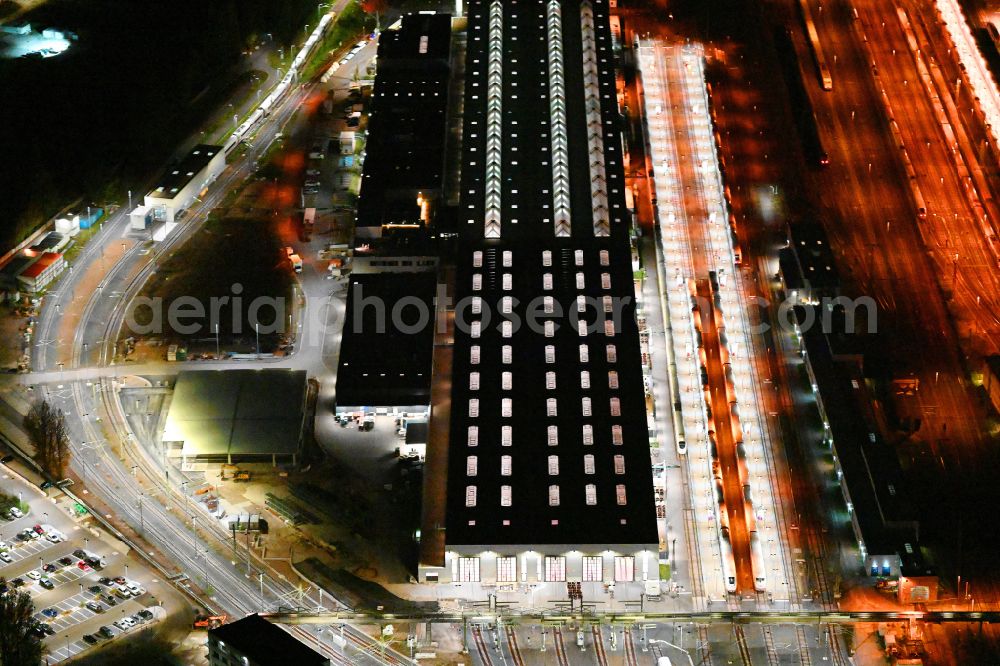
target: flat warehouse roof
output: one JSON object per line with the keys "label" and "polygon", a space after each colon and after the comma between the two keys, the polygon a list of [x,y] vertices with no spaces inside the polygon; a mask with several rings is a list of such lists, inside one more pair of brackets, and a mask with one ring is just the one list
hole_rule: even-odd
{"label": "flat warehouse roof", "polygon": [[172,199],[200,173],[223,148],[220,146],[200,144],[193,148],[191,152],[178,163],[168,168],[158,181],[156,187],[148,194],[153,197],[165,199]]}
{"label": "flat warehouse roof", "polygon": [[[429,405],[434,326],[434,299],[437,275],[433,272],[413,273],[380,273],[352,275],[349,286],[340,356],[336,382],[336,402],[338,406],[359,407]],[[421,309],[428,317],[420,327]]]}
{"label": "flat warehouse roof", "polygon": [[169,410],[163,441],[183,441],[184,456],[259,455],[293,455],[299,450],[306,386],[306,371],[274,370],[183,371],[178,375]]}
{"label": "flat warehouse roof", "polygon": [[446,543],[453,545],[536,544],[657,544],[657,534],[634,288],[614,83],[614,66],[606,1],[494,3],[474,0],[468,4],[469,27],[464,117],[462,187],[457,226],[460,238],[456,271],[456,313],[449,450]]}

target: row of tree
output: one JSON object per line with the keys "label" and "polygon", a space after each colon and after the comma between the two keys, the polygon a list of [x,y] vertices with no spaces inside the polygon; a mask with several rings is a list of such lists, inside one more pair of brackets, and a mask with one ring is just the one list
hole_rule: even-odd
{"label": "row of tree", "polygon": [[23,419],[23,426],[35,450],[34,459],[50,478],[63,479],[69,458],[68,437],[64,413],[59,409],[54,407],[47,401],[42,400],[34,403]]}

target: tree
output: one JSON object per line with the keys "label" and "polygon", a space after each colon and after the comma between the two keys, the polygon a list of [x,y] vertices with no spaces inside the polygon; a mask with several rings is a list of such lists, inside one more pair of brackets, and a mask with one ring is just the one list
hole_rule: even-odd
{"label": "tree", "polygon": [[58,479],[63,478],[65,467],[69,458],[68,443],[64,412],[52,406],[45,400],[35,402],[24,419],[23,425],[35,449],[34,459],[47,474]]}
{"label": "tree", "polygon": [[[28,593],[14,589],[0,595],[0,666],[36,666],[40,663],[43,651],[40,639],[31,631],[35,624],[33,617],[35,611],[34,606]],[[7,583],[4,578],[0,578],[0,588],[7,588]]]}

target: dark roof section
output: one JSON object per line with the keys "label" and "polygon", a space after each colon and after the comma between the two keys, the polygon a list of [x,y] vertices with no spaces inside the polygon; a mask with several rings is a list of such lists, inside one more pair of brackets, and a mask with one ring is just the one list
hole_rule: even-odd
{"label": "dark roof section", "polygon": [[380,34],[377,55],[380,70],[387,63],[419,67],[430,61],[437,61],[446,65],[450,56],[451,14],[433,14],[411,13],[404,16],[399,30],[387,30]]}
{"label": "dark roof section", "polygon": [[[352,275],[349,285],[336,387],[336,402],[339,407],[429,405],[435,316],[434,305],[436,274],[432,272],[417,273],[384,273]],[[427,317],[422,327],[417,327],[423,314],[418,312],[418,303]],[[395,310],[399,315],[398,322],[393,314]]]}
{"label": "dark roof section", "polygon": [[234,622],[209,630],[209,636],[234,648],[256,664],[294,664],[298,666],[325,665],[330,663],[326,657],[296,639],[284,630],[254,613]]}
{"label": "dark roof section", "polygon": [[190,183],[193,178],[207,166],[217,153],[223,150],[221,146],[202,144],[194,146],[191,152],[178,163],[169,167],[157,182],[157,186],[150,192],[151,196],[162,199],[172,199],[185,187]]}
{"label": "dark roof section", "polygon": [[[626,209],[607,2],[593,1],[596,27],[611,237],[595,237],[584,94],[580,2],[562,2],[564,69],[567,124],[572,236],[556,238],[553,221],[553,179],[545,3],[504,3],[501,238],[483,238],[490,2],[468,2],[469,29],[464,112],[462,187],[457,226],[460,237],[457,265],[446,532],[448,545],[605,544],[656,544],[657,538],[645,404]],[[604,325],[582,337],[572,323],[579,296],[597,300],[610,295],[621,308],[620,326],[613,336],[605,336]],[[482,297],[482,309],[492,316],[473,339],[469,299]],[[512,321],[521,322],[504,338],[501,301],[512,296]],[[557,316],[544,316],[543,296],[553,296]],[[550,503],[550,486],[558,486],[558,505]],[[555,323],[551,338],[543,332],[545,319]],[[592,427],[593,443],[584,442],[584,426]],[[614,443],[613,426],[621,426],[621,444]],[[558,473],[550,473],[550,456],[557,456]],[[506,485],[510,488],[510,506],[502,506]],[[548,416],[549,398],[555,399],[556,415]],[[625,486],[624,505],[618,502],[618,485]],[[616,358],[609,361],[606,346],[615,345]],[[612,399],[617,399],[621,414],[612,415]],[[581,362],[580,345],[585,345],[589,361]],[[546,273],[551,276],[552,289],[542,288]],[[551,266],[543,266],[543,252],[550,252]],[[504,399],[510,399],[510,416],[504,416]],[[468,488],[475,486],[475,501],[467,500]],[[592,484],[597,503],[586,501]],[[503,440],[505,426],[511,427],[509,444]],[[503,358],[505,344],[512,348],[509,360]],[[478,400],[478,415],[472,415],[472,400]],[[504,388],[504,373],[510,373],[510,387]],[[481,289],[473,289],[473,279],[482,279]],[[616,469],[616,456],[621,456],[622,472]],[[526,324],[533,311],[537,326]],[[589,398],[589,415],[585,415],[584,398]],[[594,321],[593,307],[583,318]]]}
{"label": "dark roof section", "polygon": [[[357,222],[358,227],[381,227],[387,224],[421,223],[421,207],[418,203],[418,194],[432,202],[432,210],[437,207],[443,182],[448,93],[451,22],[449,14],[417,15],[404,16],[401,28],[396,31],[386,31],[380,38],[378,69],[372,94],[365,162],[358,203]],[[428,36],[428,55],[416,54],[421,38]]]}
{"label": "dark roof section", "polygon": [[[828,422],[834,450],[843,472],[843,479],[853,506],[853,516],[859,527],[866,550],[869,554],[898,553],[909,570],[920,570],[919,539],[919,525],[908,499],[901,466],[896,454],[875,426],[870,409],[871,399],[857,361],[837,361],[832,347],[837,345],[817,326],[804,327],[802,338],[805,345],[808,360]],[[910,545],[912,553],[907,553],[906,544]],[[799,308],[800,319],[805,309]]]}
{"label": "dark roof section", "polygon": [[801,223],[788,226],[789,247],[780,251],[779,259],[786,286],[790,289],[801,289],[808,288],[830,294],[839,287],[839,276],[835,266],[835,259],[825,232],[819,223],[808,224]]}

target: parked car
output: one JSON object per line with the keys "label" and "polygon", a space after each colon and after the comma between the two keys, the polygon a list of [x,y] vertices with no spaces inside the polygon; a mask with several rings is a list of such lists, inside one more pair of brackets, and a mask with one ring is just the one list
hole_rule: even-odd
{"label": "parked car", "polygon": [[103,585],[107,587],[112,587],[115,583],[113,580],[107,577],[101,577],[98,582]]}
{"label": "parked car", "polygon": [[73,559],[67,556],[59,559],[58,562],[61,566],[65,567],[69,566],[73,564]]}
{"label": "parked car", "polygon": [[11,507],[8,511],[8,515],[11,520],[17,519],[23,516],[23,512],[19,508],[15,507]]}
{"label": "parked car", "polygon": [[104,565],[104,561],[102,558],[94,556],[89,556],[83,559],[89,566],[97,570],[103,569]]}
{"label": "parked car", "polygon": [[52,608],[46,608],[41,611],[42,615],[51,619],[58,617],[59,613],[58,611]]}
{"label": "parked car", "polygon": [[23,587],[26,583],[23,578],[17,577],[10,581],[14,588],[18,588]]}
{"label": "parked car", "polygon": [[90,571],[92,570],[90,566],[85,562],[81,560],[77,562],[77,567],[81,570],[85,572]]}
{"label": "parked car", "polygon": [[31,570],[26,573],[27,576],[33,580],[38,581],[41,577],[41,573],[37,570]]}
{"label": "parked car", "polygon": [[50,623],[42,622],[41,621],[40,626],[44,634],[49,636],[54,635],[55,631],[49,624]]}
{"label": "parked car", "polygon": [[46,539],[53,543],[59,543],[65,541],[66,537],[62,533],[57,530],[52,530],[45,534]]}
{"label": "parked car", "polygon": [[85,634],[82,638],[84,642],[90,645],[94,645],[98,642],[98,638],[94,635],[90,634]]}
{"label": "parked car", "polygon": [[112,596],[108,594],[103,594],[98,597],[103,603],[109,606],[114,606],[117,604],[117,600]]}
{"label": "parked car", "polygon": [[320,170],[315,168],[311,168],[306,170],[306,175],[311,177],[315,177],[320,175]]}
{"label": "parked car", "polygon": [[41,535],[45,534],[45,530],[40,524],[36,524],[31,528],[36,534]]}
{"label": "parked car", "polygon": [[60,567],[55,563],[47,563],[42,567],[43,571],[49,573],[57,571]]}
{"label": "parked car", "polygon": [[153,613],[147,609],[143,609],[138,612],[138,615],[147,621],[153,619]]}
{"label": "parked car", "polygon": [[8,454],[1,457],[0,458],[0,463],[7,464],[13,461],[14,460],[14,456],[10,454]]}
{"label": "parked car", "polygon": [[85,605],[86,608],[96,613],[103,613],[105,609],[102,605],[93,601],[88,601]]}
{"label": "parked car", "polygon": [[110,627],[106,626],[101,626],[98,631],[98,634],[102,636],[107,639],[114,637],[114,631]]}
{"label": "parked car", "polygon": [[44,577],[39,580],[39,584],[44,588],[51,591],[54,587],[54,585],[48,577]]}
{"label": "parked car", "polygon": [[128,599],[131,595],[127,588],[123,586],[119,586],[114,589],[114,594],[119,597],[123,599]]}
{"label": "parked car", "polygon": [[100,595],[103,591],[103,588],[99,587],[101,586],[90,586],[86,589],[91,593],[96,595]]}
{"label": "parked car", "polygon": [[117,576],[112,579],[116,585],[123,585],[127,582],[125,578],[121,576]]}
{"label": "parked car", "polygon": [[75,549],[72,554],[76,557],[80,559],[86,559],[88,556],[87,552],[82,549]]}
{"label": "parked car", "polygon": [[7,551],[0,551],[0,560],[6,563],[10,563],[14,560]]}
{"label": "parked car", "polygon": [[144,589],[137,584],[133,582],[129,582],[126,586],[129,591],[132,595],[137,597],[144,593]]}

